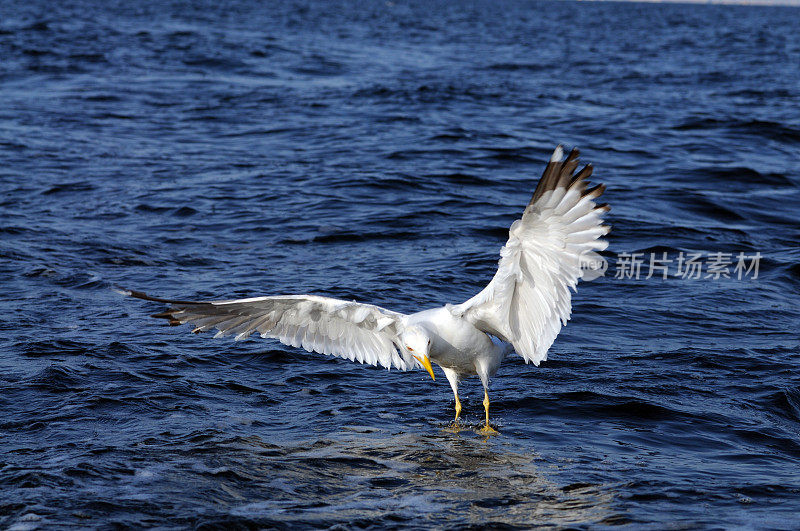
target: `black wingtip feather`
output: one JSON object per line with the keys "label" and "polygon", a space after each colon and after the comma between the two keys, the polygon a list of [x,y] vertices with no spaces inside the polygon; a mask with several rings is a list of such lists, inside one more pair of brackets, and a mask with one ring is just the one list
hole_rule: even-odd
{"label": "black wingtip feather", "polygon": [[123,290],[118,290],[118,292],[131,297],[143,300],[168,304],[178,305],[185,304],[202,304],[197,301],[191,301],[168,299],[151,296],[143,292],[129,289],[125,289]]}
{"label": "black wingtip feather", "polygon": [[[579,158],[580,152],[578,148],[572,148],[565,160],[550,160],[545,169],[542,176],[539,181],[529,204],[531,205],[539,199],[547,192],[562,187],[570,189],[577,187],[581,190],[581,195],[584,196],[597,190],[601,185],[588,189],[586,179],[592,175],[593,167],[590,163],[585,166],[577,173],[574,172],[579,166]],[[602,191],[596,195],[599,196]]]}
{"label": "black wingtip feather", "polygon": [[604,193],[606,188],[604,184],[599,184],[587,189],[583,192],[582,196],[584,197],[589,196],[593,199],[595,199]]}

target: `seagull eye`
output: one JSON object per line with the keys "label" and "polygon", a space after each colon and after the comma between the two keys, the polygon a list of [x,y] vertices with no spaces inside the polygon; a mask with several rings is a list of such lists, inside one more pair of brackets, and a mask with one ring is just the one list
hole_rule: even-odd
{"label": "seagull eye", "polygon": [[410,351],[413,352],[414,350],[414,349],[407,345],[406,344],[406,348]]}

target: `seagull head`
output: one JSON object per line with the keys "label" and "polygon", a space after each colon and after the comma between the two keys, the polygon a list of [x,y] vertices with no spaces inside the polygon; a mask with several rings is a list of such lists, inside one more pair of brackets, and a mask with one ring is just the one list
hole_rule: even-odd
{"label": "seagull head", "polygon": [[401,340],[405,348],[428,372],[434,381],[435,378],[429,356],[431,341],[429,334],[420,326],[411,326],[402,333]]}

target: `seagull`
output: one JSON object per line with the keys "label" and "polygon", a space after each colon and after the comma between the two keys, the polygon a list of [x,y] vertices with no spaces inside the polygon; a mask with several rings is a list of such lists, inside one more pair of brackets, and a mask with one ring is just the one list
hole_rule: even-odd
{"label": "seagull", "polygon": [[608,242],[600,239],[609,232],[610,226],[603,224],[603,215],[610,210],[608,205],[594,202],[606,190],[603,184],[590,187],[587,179],[592,173],[591,163],[577,172],[579,151],[573,148],[566,158],[560,144],[555,150],[522,216],[511,225],[508,240],[501,250],[497,271],[487,286],[469,300],[407,315],[369,304],[314,295],[283,295],[212,301],[175,300],[151,296],[139,291],[119,290],[124,295],[169,305],[166,310],[153,316],[166,319],[173,326],[192,322],[195,333],[217,329],[215,337],[234,336],[238,342],[257,332],[263,338],[274,338],[286,345],[376,366],[406,370],[423,367],[435,381],[432,362],[441,368],[449,382],[455,397],[455,418],[452,426],[457,430],[462,407],[458,392],[460,380],[473,375],[479,376],[484,392],[485,424],[479,433],[490,435],[498,432],[489,423],[489,382],[506,356],[513,352],[537,366],[546,359],[548,350],[571,315],[571,289],[575,290],[579,279],[590,280],[603,274],[606,263],[598,252],[607,248]]}

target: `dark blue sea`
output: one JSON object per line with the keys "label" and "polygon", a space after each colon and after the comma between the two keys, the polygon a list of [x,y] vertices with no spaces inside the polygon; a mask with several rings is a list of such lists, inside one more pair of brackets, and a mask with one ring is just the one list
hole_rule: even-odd
{"label": "dark blue sea", "polygon": [[[728,528],[797,529],[800,524],[800,14],[798,8],[549,1],[487,2],[15,1],[0,3],[0,527],[17,530],[64,528],[439,528]],[[118,285],[166,297],[211,299],[308,292],[367,302],[404,312],[464,301],[490,281],[510,223],[520,215],[548,158],[558,143],[580,147],[612,207],[606,277],[579,285],[570,321],[539,368],[511,356],[492,382],[492,416],[501,434],[488,439],[474,432],[484,415],[478,379],[464,382],[466,430],[446,433],[455,405],[446,379],[363,366],[257,339],[236,343],[149,318],[164,307],[122,297],[110,288]]]}

